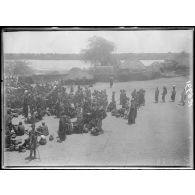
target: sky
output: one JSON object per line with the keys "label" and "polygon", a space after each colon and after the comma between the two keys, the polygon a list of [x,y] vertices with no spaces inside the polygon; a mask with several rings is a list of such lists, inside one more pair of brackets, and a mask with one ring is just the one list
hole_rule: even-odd
{"label": "sky", "polygon": [[153,31],[149,30],[150,31],[37,31],[31,32],[33,31],[3,32],[3,45],[5,53],[80,53],[81,50],[86,48],[88,39],[93,36],[99,36],[104,38],[115,43],[116,48],[115,53],[158,53],[175,52],[179,52],[183,51],[190,52],[192,51],[193,43],[193,32],[190,30],[171,30],[167,31],[157,30]]}

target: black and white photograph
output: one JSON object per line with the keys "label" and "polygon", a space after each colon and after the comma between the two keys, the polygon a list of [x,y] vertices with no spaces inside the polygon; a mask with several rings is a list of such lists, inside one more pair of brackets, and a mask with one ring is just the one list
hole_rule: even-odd
{"label": "black and white photograph", "polygon": [[96,27],[32,28],[8,28],[2,30],[2,117],[2,164],[4,169],[42,169],[46,168],[61,169],[184,169],[193,169],[193,56],[194,28],[184,27],[144,27],[122,27]]}

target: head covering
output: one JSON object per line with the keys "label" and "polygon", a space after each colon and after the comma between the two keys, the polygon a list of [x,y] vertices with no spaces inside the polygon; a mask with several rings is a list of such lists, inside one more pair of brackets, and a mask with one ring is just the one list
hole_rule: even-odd
{"label": "head covering", "polygon": [[10,133],[12,134],[15,134],[15,131],[13,130],[12,129]]}
{"label": "head covering", "polygon": [[43,135],[41,135],[41,139],[45,139],[46,137]]}

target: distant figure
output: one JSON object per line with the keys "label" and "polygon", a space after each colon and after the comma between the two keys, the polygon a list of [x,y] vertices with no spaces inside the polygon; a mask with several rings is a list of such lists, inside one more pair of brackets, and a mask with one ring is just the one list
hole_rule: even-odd
{"label": "distant figure", "polygon": [[112,95],[112,102],[115,102],[115,92],[113,90]]}
{"label": "distant figure", "polygon": [[26,95],[25,96],[23,102],[23,113],[26,119],[27,117],[28,119],[28,99]]}
{"label": "distant figure", "polygon": [[159,94],[159,90],[157,86],[155,92],[155,103],[158,103]]}
{"label": "distant figure", "polygon": [[113,77],[110,77],[110,88],[112,88],[113,84]]}
{"label": "distant figure", "polygon": [[181,94],[181,102],[184,107],[186,99],[186,94],[185,87]]}
{"label": "distant figure", "polygon": [[135,99],[132,99],[131,101],[130,112],[129,110],[128,120],[128,124],[135,124],[135,119],[137,116],[137,104]]}
{"label": "distant figure", "polygon": [[162,95],[162,101],[165,102],[165,97],[167,93],[167,89],[164,85]]}
{"label": "distant figure", "polygon": [[123,95],[123,90],[120,90],[120,105],[122,105]]}
{"label": "distant figure", "polygon": [[134,89],[134,90],[131,94],[132,98],[135,99],[136,99],[137,95],[136,89]]}
{"label": "distant figure", "polygon": [[171,97],[171,101],[174,102],[175,102],[175,98],[176,94],[175,86],[174,85],[172,90]]}

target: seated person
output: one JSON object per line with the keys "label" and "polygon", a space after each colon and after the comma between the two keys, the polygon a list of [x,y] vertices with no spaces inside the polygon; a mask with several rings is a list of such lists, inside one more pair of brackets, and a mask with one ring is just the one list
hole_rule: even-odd
{"label": "seated person", "polygon": [[43,135],[45,135],[45,136],[49,135],[49,131],[47,125],[45,125],[45,122],[42,122],[42,127],[41,125]]}
{"label": "seated person", "polygon": [[110,102],[109,106],[108,104],[107,112],[113,112],[111,111],[116,110],[116,103],[117,102],[114,101]]}
{"label": "seated person", "polygon": [[47,125],[45,125],[45,122],[42,122],[42,125],[38,127],[37,127],[36,131],[41,135],[47,136],[48,134],[49,136],[49,131]]}
{"label": "seated person", "polygon": [[23,124],[21,123],[23,122],[19,122],[18,129],[17,127],[17,132],[16,132],[18,136],[20,136],[24,135],[25,131],[25,128]]}

